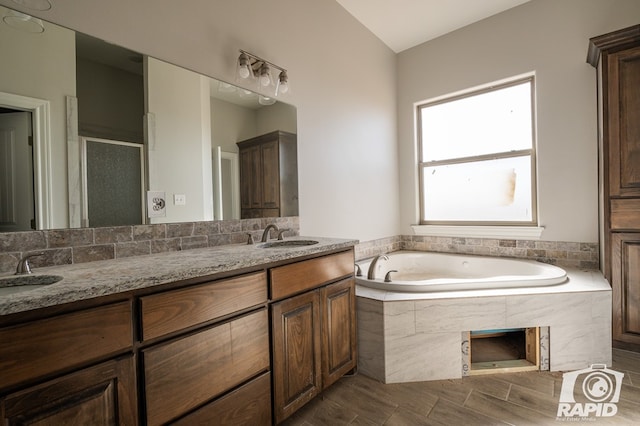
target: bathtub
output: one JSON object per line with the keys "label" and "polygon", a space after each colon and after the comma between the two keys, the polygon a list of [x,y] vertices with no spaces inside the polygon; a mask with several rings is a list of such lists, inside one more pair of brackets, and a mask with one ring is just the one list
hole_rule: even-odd
{"label": "bathtub", "polygon": [[[361,286],[396,292],[433,292],[532,287],[549,286],[564,283],[567,279],[566,271],[559,267],[535,261],[506,258],[442,253],[407,251],[398,251],[387,255],[388,261],[380,257],[375,268],[375,279],[366,279],[372,259],[357,263],[363,275],[356,277],[356,283]],[[389,273],[390,282],[385,282],[385,277],[389,271],[398,271]]]}

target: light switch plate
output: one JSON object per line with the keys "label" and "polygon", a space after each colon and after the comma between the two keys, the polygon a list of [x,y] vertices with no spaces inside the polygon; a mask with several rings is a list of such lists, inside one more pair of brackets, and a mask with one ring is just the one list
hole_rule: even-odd
{"label": "light switch plate", "polygon": [[158,217],[166,217],[166,199],[165,192],[161,191],[147,191],[147,214],[149,218]]}
{"label": "light switch plate", "polygon": [[186,205],[186,195],[184,194],[174,194],[174,205]]}

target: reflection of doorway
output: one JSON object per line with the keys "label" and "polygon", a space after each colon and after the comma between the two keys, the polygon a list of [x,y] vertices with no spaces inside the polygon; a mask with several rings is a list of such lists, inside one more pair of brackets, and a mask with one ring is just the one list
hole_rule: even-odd
{"label": "reflection of doorway", "polygon": [[50,112],[50,101],[3,92],[0,92],[0,107],[21,112],[27,112],[31,117],[30,132],[32,139],[32,180],[35,209],[35,229],[50,229],[52,221],[52,181],[50,161],[50,125],[51,121]]}
{"label": "reflection of doorway", "polygon": [[95,138],[83,137],[81,141],[82,147],[82,189],[83,195],[82,226],[89,227],[116,226],[142,224],[144,211],[143,203],[144,179],[144,162],[143,149],[144,145],[140,144]]}
{"label": "reflection of doorway", "polygon": [[213,178],[214,200],[214,220],[221,220],[240,219],[239,181],[239,159],[237,153],[223,152],[219,146],[213,148]]}
{"label": "reflection of doorway", "polygon": [[31,141],[32,129],[30,112],[13,110],[5,108],[0,108],[0,232],[10,232],[36,229],[33,180],[33,149]]}

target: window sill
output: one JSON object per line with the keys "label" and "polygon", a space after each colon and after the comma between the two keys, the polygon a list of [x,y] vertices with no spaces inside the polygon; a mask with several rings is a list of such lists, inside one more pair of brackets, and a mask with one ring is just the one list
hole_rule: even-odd
{"label": "window sill", "polygon": [[502,239],[531,240],[539,240],[544,230],[544,227],[528,226],[481,226],[427,225],[411,225],[415,235],[453,237],[481,238]]}

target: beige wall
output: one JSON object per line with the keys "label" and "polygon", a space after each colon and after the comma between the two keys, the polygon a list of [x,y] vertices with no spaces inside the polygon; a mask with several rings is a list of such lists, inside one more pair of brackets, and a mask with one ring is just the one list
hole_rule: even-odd
{"label": "beige wall", "polygon": [[[0,91],[50,101],[51,127],[51,138],[50,169],[53,177],[51,187],[52,194],[51,209],[51,224],[55,228],[68,226],[66,126],[66,103],[65,96],[76,96],[75,75],[75,36],[73,32],[62,28],[45,24],[46,32],[38,34],[29,34],[26,38],[24,33],[8,26],[0,21]],[[6,9],[0,6],[0,16],[4,16]],[[22,53],[29,52],[28,56]]]}
{"label": "beige wall", "polygon": [[[293,90],[285,101],[297,106],[298,118],[301,234],[352,237],[366,240],[410,232],[409,225],[417,222],[415,149],[413,119],[413,103],[526,72],[537,72],[539,209],[544,240],[597,242],[597,171],[595,70],[585,62],[588,38],[638,23],[640,3],[636,0],[535,0],[396,55],[333,1],[274,0],[267,2],[252,0],[195,0],[180,8],[166,0],[113,1],[77,0],[56,3],[50,11],[37,13],[40,17],[228,82],[235,82],[235,60],[241,47],[288,68]],[[66,151],[56,149],[54,159],[66,159]],[[11,0],[0,0],[1,4],[18,8]]]}
{"label": "beige wall", "polygon": [[264,108],[259,109],[256,116],[257,126],[257,134],[265,134],[276,130],[280,130],[292,133],[297,133],[297,113],[295,107],[284,103],[279,102]]}
{"label": "beige wall", "polygon": [[[213,209],[210,118],[209,79],[195,73],[148,57],[146,70],[147,98],[147,112],[155,115],[155,140],[150,142],[148,149],[149,189],[153,191],[164,191],[167,198],[166,217],[152,218],[152,223],[179,222],[213,220]],[[174,205],[174,194],[182,194],[186,196],[186,205]]]}
{"label": "beige wall", "polygon": [[400,196],[402,233],[410,232],[409,225],[418,221],[416,153],[414,138],[413,104],[420,101],[531,71],[536,72],[537,96],[537,135],[539,216],[541,225],[546,227],[541,239],[555,241],[598,242],[597,177],[596,80],[595,69],[586,63],[588,38],[640,23],[640,2],[635,0],[534,0],[528,3],[398,54],[398,124],[400,180]]}
{"label": "beige wall", "polygon": [[223,152],[238,152],[236,142],[253,137],[257,135],[256,124],[256,111],[252,109],[246,108],[224,101],[213,98],[211,98],[212,147],[221,146]]}
{"label": "beige wall", "polygon": [[211,108],[212,146],[222,146],[222,151],[231,152],[238,152],[237,142],[277,130],[281,130],[293,133],[297,133],[295,107],[281,102],[255,109],[241,106],[215,98],[211,98]]}
{"label": "beige wall", "polygon": [[[71,28],[231,83],[235,82],[235,62],[242,48],[287,68],[293,91],[285,101],[297,106],[301,233],[307,235],[346,237],[366,240],[398,234],[398,165],[396,139],[395,54],[334,1],[267,0],[195,0],[181,4],[165,0],[112,0],[108,2],[96,0],[56,2],[50,11],[33,14]],[[11,0],[0,0],[2,4],[19,7]]]}

